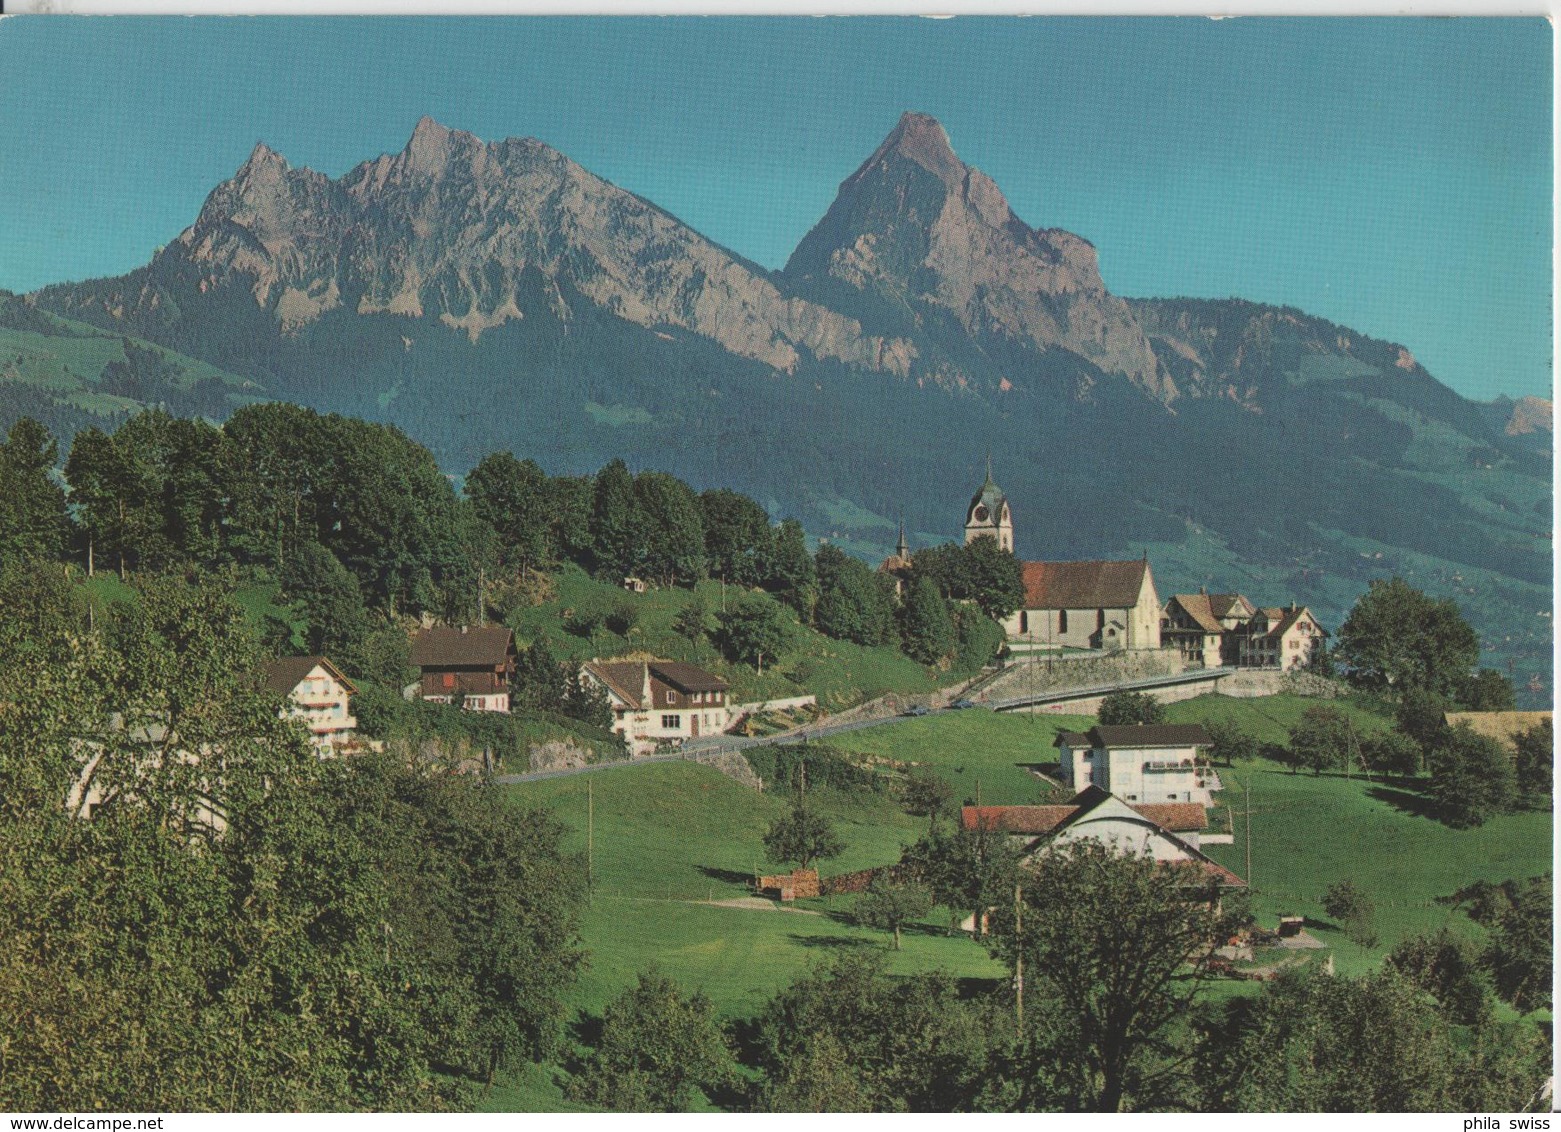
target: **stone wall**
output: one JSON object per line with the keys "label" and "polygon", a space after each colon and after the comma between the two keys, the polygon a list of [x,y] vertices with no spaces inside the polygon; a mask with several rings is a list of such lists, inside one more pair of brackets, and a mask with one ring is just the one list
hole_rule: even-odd
{"label": "stone wall", "polygon": [[1122,681],[1181,674],[1193,667],[1174,649],[1131,651],[1102,656],[1098,655],[1069,658],[1028,659],[1014,663],[982,687],[977,698],[981,700],[997,700],[1033,694],[1104,685]]}

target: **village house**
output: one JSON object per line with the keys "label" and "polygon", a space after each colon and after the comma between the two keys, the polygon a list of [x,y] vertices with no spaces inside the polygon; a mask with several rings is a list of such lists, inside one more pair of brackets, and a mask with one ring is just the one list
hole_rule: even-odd
{"label": "village house", "polygon": [[332,757],[350,752],[357,744],[354,736],[357,720],[351,713],[350,698],[357,690],[342,672],[325,656],[285,657],[269,662],[265,668],[265,688],[287,700],[283,715],[302,719],[309,730],[313,747],[320,757]]}
{"label": "village house", "polygon": [[1239,667],[1276,668],[1285,671],[1304,669],[1320,658],[1326,647],[1326,633],[1307,608],[1292,604],[1287,608],[1264,607],[1248,623],[1245,634],[1240,637]]}
{"label": "village house", "polygon": [[646,755],[663,745],[677,745],[690,739],[723,733],[732,721],[727,700],[728,681],[688,663],[660,660],[593,660],[582,666],[581,678],[605,690],[613,712],[612,730],[621,735],[632,756]]}
{"label": "village house", "polygon": [[515,670],[516,648],[512,631],[502,627],[463,627],[457,628],[433,628],[418,632],[412,642],[410,662],[420,670],[419,683],[411,690],[425,701],[449,704],[458,703],[467,710],[509,713],[510,709],[510,683]]}
{"label": "village house", "polygon": [[1203,853],[1198,838],[1207,821],[1203,805],[1195,803],[1133,805],[1096,786],[1088,786],[1063,805],[1039,806],[963,807],[961,818],[964,829],[1006,832],[1021,849],[1023,864],[1033,867],[1043,862],[1045,855],[1060,847],[1088,839],[1102,843],[1122,853],[1146,856],[1160,862],[1191,865],[1222,888],[1245,888],[1247,882]]}
{"label": "village house", "polygon": [[1099,725],[1084,733],[1060,731],[1053,742],[1058,751],[1062,782],[1070,789],[1082,791],[1093,785],[1131,803],[1160,803],[1193,802],[1207,805],[1222,783],[1199,753],[1213,742],[1201,725],[1142,724],[1125,726]]}
{"label": "village house", "polygon": [[1166,603],[1161,616],[1161,638],[1167,647],[1175,647],[1185,661],[1207,667],[1277,668],[1285,672],[1310,666],[1324,651],[1328,634],[1307,608],[1293,604],[1286,608],[1257,606],[1240,594],[1208,594],[1201,591],[1196,594],[1174,594]]}

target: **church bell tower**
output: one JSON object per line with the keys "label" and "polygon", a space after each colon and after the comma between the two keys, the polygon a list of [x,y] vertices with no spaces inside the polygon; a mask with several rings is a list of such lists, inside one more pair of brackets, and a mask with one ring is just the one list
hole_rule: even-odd
{"label": "church bell tower", "polygon": [[970,544],[976,537],[987,536],[994,538],[999,548],[1008,552],[1013,552],[1013,524],[1009,505],[1003,492],[992,479],[990,454],[988,455],[986,480],[971,501],[965,522],[965,545]]}

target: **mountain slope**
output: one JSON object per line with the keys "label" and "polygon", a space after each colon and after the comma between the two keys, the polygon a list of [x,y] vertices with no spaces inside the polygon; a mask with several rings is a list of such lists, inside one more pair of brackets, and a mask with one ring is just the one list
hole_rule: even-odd
{"label": "mountain slope", "polygon": [[288,163],[263,145],[207,199],[196,222],[141,269],[120,278],[46,288],[36,303],[120,335],[138,335],[247,380],[279,397],[401,425],[457,473],[496,448],[534,456],[553,472],[591,472],[616,455],[709,486],[733,486],[869,558],[886,553],[902,515],[920,543],[954,537],[987,449],[1015,508],[1018,551],[1034,558],[1152,554],[1161,590],[1244,588],[1261,601],[1303,600],[1334,626],[1370,578],[1393,572],[1466,604],[1495,660],[1548,675],[1550,457],[1546,432],[1508,433],[1511,407],[1499,418],[1436,382],[1404,348],[1298,312],[1235,300],[1123,299],[1103,287],[1094,248],[1080,237],[1020,222],[989,178],[959,160],[935,120],[908,114],[854,175],[781,272],[768,274],[534,139],[487,143],[424,119],[402,152],[363,163],[337,181]]}

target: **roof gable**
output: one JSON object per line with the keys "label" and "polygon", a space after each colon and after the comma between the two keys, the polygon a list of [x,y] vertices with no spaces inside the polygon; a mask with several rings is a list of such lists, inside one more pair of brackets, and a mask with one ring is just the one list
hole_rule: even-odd
{"label": "roof gable", "polygon": [[1148,580],[1149,564],[1143,559],[1126,561],[1023,562],[1022,569],[1026,609],[1134,608]]}
{"label": "roof gable", "polygon": [[489,666],[498,667],[506,664],[514,648],[512,630],[503,627],[434,628],[421,631],[414,638],[410,654],[410,664],[422,668]]}
{"label": "roof gable", "polygon": [[322,655],[298,657],[286,657],[266,662],[264,684],[269,691],[288,696],[317,667],[322,668],[351,694],[355,694],[357,689],[331,661]]}
{"label": "roof gable", "polygon": [[1117,726],[1098,725],[1090,730],[1086,736],[1094,746],[1110,748],[1203,746],[1212,745],[1212,739],[1202,726],[1197,724],[1141,724]]}
{"label": "roof gable", "polygon": [[1168,605],[1175,604],[1196,627],[1208,633],[1221,633],[1223,628],[1213,608],[1210,596],[1206,594],[1178,594],[1172,596]]}

